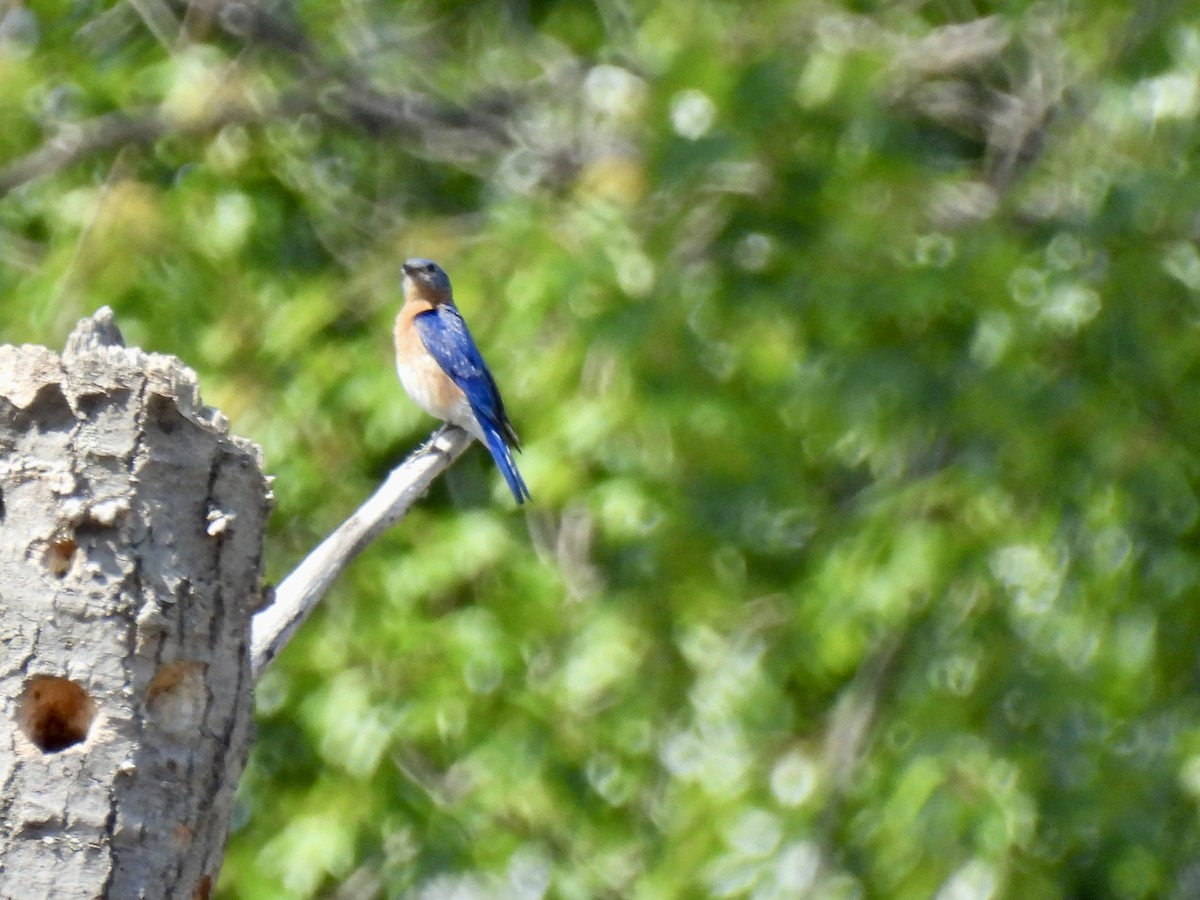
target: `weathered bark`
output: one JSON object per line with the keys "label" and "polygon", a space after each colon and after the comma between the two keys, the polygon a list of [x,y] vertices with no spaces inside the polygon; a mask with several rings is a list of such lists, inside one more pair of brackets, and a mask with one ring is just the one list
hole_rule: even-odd
{"label": "weathered bark", "polygon": [[207,896],[221,862],[235,790],[251,741],[250,618],[260,602],[260,559],[269,495],[256,446],[228,435],[222,415],[201,405],[194,374],[176,359],[123,347],[109,310],[80,323],[61,359],[46,348],[0,346],[0,649],[0,898],[187,898]]}

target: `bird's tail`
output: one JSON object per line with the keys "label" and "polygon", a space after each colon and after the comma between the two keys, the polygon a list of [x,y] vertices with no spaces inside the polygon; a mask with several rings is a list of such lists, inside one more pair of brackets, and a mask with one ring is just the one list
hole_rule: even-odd
{"label": "bird's tail", "polygon": [[495,428],[485,425],[483,429],[486,445],[491,455],[513,494],[518,504],[522,504],[526,500],[531,498],[529,491],[518,471],[509,447],[500,433]]}

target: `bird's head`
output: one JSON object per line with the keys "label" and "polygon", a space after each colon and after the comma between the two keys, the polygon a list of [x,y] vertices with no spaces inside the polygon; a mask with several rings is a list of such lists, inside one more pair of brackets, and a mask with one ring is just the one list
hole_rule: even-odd
{"label": "bird's head", "polygon": [[449,300],[451,296],[450,280],[444,270],[437,264],[430,260],[422,258],[410,258],[402,264],[404,296],[423,297],[434,302]]}

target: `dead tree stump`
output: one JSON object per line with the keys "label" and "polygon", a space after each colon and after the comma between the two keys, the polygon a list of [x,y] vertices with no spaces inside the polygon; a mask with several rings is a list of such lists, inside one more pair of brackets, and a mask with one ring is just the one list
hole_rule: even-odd
{"label": "dead tree stump", "polygon": [[251,743],[250,619],[260,602],[262,540],[270,499],[257,446],[229,435],[222,414],[201,405],[194,373],[175,358],[125,348],[108,309],[80,322],[61,358],[42,346],[0,347],[0,782],[0,897],[23,900],[85,898],[206,898],[221,864],[235,788]]}

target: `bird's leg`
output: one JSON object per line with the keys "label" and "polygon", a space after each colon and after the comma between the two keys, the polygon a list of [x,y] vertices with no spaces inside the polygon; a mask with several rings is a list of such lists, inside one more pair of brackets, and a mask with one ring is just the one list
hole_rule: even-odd
{"label": "bird's leg", "polygon": [[443,423],[419,449],[420,453],[434,452],[441,453],[445,453],[444,449],[441,445],[442,440],[455,426],[449,423]]}

